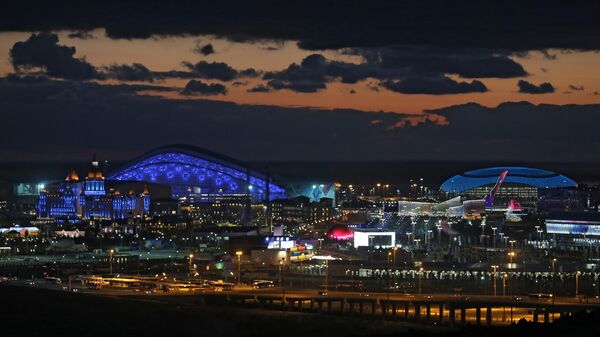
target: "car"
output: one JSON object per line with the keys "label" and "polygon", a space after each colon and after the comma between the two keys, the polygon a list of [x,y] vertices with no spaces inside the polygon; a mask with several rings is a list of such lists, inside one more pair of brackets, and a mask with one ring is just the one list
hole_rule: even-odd
{"label": "car", "polygon": [[532,293],[528,296],[532,299],[544,300],[548,300],[552,299],[553,295],[552,294],[542,293]]}
{"label": "car", "polygon": [[253,282],[253,288],[256,289],[272,288],[274,287],[274,283],[273,281],[265,280],[256,280],[254,281]]}
{"label": "car", "polygon": [[79,292],[79,289],[78,288],[74,288],[73,287],[72,292]]}
{"label": "car", "polygon": [[321,296],[327,296],[328,294],[328,292],[324,290],[320,290],[319,292],[318,290],[318,295]]}

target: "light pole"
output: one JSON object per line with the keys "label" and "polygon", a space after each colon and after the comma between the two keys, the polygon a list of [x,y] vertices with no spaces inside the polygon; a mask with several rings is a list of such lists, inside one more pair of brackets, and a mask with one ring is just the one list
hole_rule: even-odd
{"label": "light pole", "polygon": [[495,241],[496,235],[496,233],[497,227],[493,227],[495,226],[491,227],[491,228],[493,232],[493,248],[496,248],[496,243],[495,245],[496,239]]}
{"label": "light pole", "polygon": [[112,248],[109,252],[109,274],[112,275],[113,271],[113,257],[114,251]]}
{"label": "light pole", "polygon": [[190,260],[188,261],[189,277],[193,276],[192,275],[193,263],[193,259],[194,255],[193,254],[189,254],[188,259]]}
{"label": "light pole", "polygon": [[390,261],[392,257],[392,253],[390,252],[388,252],[388,259],[387,279],[388,279],[387,286],[387,299],[389,302],[390,294],[390,286],[391,288],[390,279]]}
{"label": "light pole", "polygon": [[493,273],[492,277],[493,283],[493,294],[494,298],[497,294],[496,288],[497,290],[496,283],[496,275],[498,266],[496,265],[492,265]]}
{"label": "light pole", "polygon": [[576,273],[576,288],[575,295],[576,299],[578,297],[579,289],[579,279],[581,272],[578,270]]}
{"label": "light pole", "polygon": [[555,264],[557,261],[556,257],[555,259],[554,257],[552,260],[552,303],[553,309],[552,316],[552,320],[554,323],[554,313],[555,295]]}
{"label": "light pole", "polygon": [[394,247],[393,250],[393,266],[395,269],[396,265],[396,257],[397,247]]}
{"label": "light pole", "polygon": [[[503,273],[502,279],[503,283],[503,298],[507,297],[506,296],[506,287],[507,273]],[[506,320],[506,315],[505,306],[503,306],[503,308],[502,321],[505,322]]]}
{"label": "light pole", "polygon": [[236,251],[237,261],[237,271],[238,277],[237,282],[239,286],[241,283],[241,257],[243,253],[242,251]]}
{"label": "light pole", "polygon": [[514,251],[510,251],[508,254],[510,262],[511,266],[513,262],[513,257],[516,255]]}
{"label": "light pole", "polygon": [[285,285],[283,273],[284,273],[283,266],[283,264],[285,260],[285,258],[282,258],[279,263],[279,268],[281,287],[282,285],[282,306],[284,305],[285,295]]}
{"label": "light pole", "polygon": [[426,241],[425,239],[426,243],[425,242],[426,247],[430,247],[431,246],[431,242],[432,230],[427,230],[425,235]]}
{"label": "light pole", "polygon": [[419,280],[418,284],[419,288],[418,291],[419,289],[419,294],[421,294],[422,290],[422,278],[423,270],[422,266],[419,270]]}

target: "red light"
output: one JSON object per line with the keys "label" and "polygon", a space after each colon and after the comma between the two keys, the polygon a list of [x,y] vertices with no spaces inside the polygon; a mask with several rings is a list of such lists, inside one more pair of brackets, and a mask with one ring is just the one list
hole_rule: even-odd
{"label": "red light", "polygon": [[345,226],[333,226],[329,231],[328,236],[330,239],[343,241],[341,240],[348,240],[353,238],[354,234],[352,230]]}

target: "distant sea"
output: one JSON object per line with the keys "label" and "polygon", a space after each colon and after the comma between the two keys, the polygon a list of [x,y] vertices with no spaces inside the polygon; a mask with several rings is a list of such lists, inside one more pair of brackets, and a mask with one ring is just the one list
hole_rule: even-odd
{"label": "distant sea", "polygon": [[[412,179],[422,179],[426,185],[438,185],[452,176],[468,170],[497,166],[523,166],[544,169],[563,174],[582,184],[600,184],[600,163],[521,163],[477,162],[396,161],[392,162],[255,162],[249,163],[250,167],[256,170],[265,172],[267,167],[270,174],[277,180],[284,182],[338,182],[344,184],[406,184]],[[0,181],[17,182],[30,182],[53,181],[64,179],[68,172],[75,169],[81,177],[87,172],[90,164],[83,162],[72,163],[66,162],[19,162],[17,163],[0,163]],[[109,172],[122,166],[125,162],[109,162],[106,169]]]}

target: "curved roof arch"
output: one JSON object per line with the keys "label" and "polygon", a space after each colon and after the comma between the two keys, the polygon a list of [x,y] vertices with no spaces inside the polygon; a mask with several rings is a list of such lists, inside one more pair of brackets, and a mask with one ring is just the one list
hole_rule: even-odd
{"label": "curved roof arch", "polygon": [[[150,151],[122,166],[109,174],[108,178],[112,180],[144,181],[171,185],[174,190],[174,196],[180,196],[194,189],[198,190],[202,193],[225,194],[242,194],[247,193],[264,195],[266,191],[266,178],[264,174],[252,170],[246,165],[239,161],[217,153],[193,146],[176,144],[160,147]],[[281,197],[284,192],[283,188],[271,182],[270,186],[271,198]],[[250,187],[245,187],[249,178]]]}
{"label": "curved roof arch", "polygon": [[507,170],[508,173],[503,183],[514,183],[526,185],[539,188],[556,188],[573,187],[577,186],[575,181],[565,176],[551,171],[540,169],[524,167],[493,167],[468,171],[454,176],[446,180],[440,187],[441,190],[448,193],[459,193],[474,188],[491,184],[495,184],[502,171]]}

